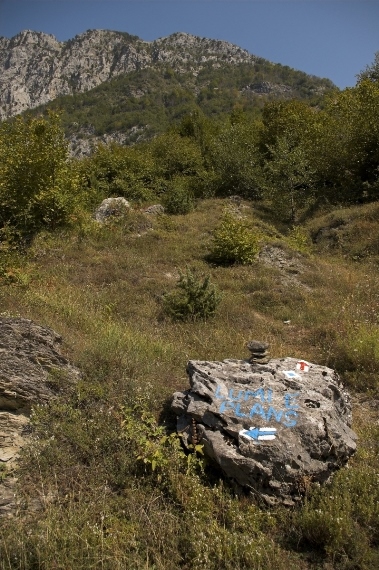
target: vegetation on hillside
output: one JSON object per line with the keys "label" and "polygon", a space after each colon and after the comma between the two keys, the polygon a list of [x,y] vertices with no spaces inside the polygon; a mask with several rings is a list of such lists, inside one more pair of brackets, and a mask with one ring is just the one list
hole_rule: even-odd
{"label": "vegetation on hillside", "polygon": [[[379,134],[374,120],[379,110],[379,83],[365,75],[354,88],[330,94],[319,109],[298,101],[269,102],[258,119],[239,109],[217,121],[198,111],[185,116],[165,133],[148,142],[132,146],[99,146],[91,157],[71,162],[56,115],[18,120],[0,125],[0,179],[1,227],[0,298],[2,315],[21,315],[59,331],[65,340],[64,352],[84,373],[76,389],[66,390],[63,381],[59,400],[33,410],[31,444],[24,449],[18,474],[20,507],[16,517],[0,521],[0,570],[78,569],[225,570],[327,570],[375,570],[379,565],[378,422],[379,368],[378,201]],[[296,509],[267,508],[255,498],[233,488],[203,458],[200,447],[184,454],[168,404],[173,391],[187,389],[186,366],[188,359],[213,360],[247,357],[245,343],[254,337],[270,343],[273,357],[294,356],[335,368],[353,395],[354,428],[360,437],[356,456],[324,487],[315,486],[305,477],[298,488],[304,504]],[[102,226],[92,219],[93,209],[103,198],[118,195],[128,197],[134,209]],[[297,260],[296,274],[280,264],[267,265],[258,253],[275,249]],[[173,209],[154,217],[143,214],[144,205],[166,201]]]}
{"label": "vegetation on hillside", "polygon": [[[188,72],[179,73],[164,65],[144,69],[124,75],[102,84],[88,92],[59,97],[48,104],[28,113],[34,115],[48,109],[62,112],[62,124],[67,136],[85,137],[92,133],[98,136],[115,133],[126,133],[129,144],[141,139],[146,140],[157,134],[164,132],[173,122],[178,122],[187,114],[194,111],[203,112],[206,116],[215,118],[229,113],[236,107],[255,117],[268,99],[286,99],[295,97],[309,101],[313,105],[321,104],[323,94],[335,87],[329,80],[317,78],[278,64],[274,64],[259,58],[255,64],[225,64],[214,68],[212,62],[204,63],[201,70],[195,74],[191,68]],[[272,92],[262,94],[255,91],[264,82],[272,87]],[[286,90],[280,91],[282,84],[286,85]]]}
{"label": "vegetation on hillside", "polygon": [[379,135],[376,118],[379,112],[379,88],[377,82],[364,78],[355,87],[326,95],[321,110],[298,100],[266,102],[260,117],[254,117],[239,107],[224,118],[212,119],[195,109],[154,139],[133,146],[99,145],[91,156],[80,161],[70,161],[56,112],[43,116],[18,118],[0,125],[1,182],[0,195],[2,206],[0,222],[2,233],[14,230],[24,236],[43,227],[53,227],[70,220],[75,210],[86,204],[90,207],[103,198],[118,195],[139,203],[157,200],[164,202],[170,213],[184,213],[191,210],[196,199],[237,194],[245,198],[270,202],[284,222],[294,223],[316,209],[333,204],[355,204],[377,200],[379,187],[378,155]]}

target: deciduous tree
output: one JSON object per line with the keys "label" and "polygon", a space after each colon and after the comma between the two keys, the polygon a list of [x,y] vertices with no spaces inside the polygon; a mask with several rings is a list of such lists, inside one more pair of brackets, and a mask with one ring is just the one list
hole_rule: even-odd
{"label": "deciduous tree", "polygon": [[2,123],[0,127],[0,230],[2,239],[9,238],[16,239],[27,238],[43,227],[51,228],[68,221],[70,214],[74,211],[79,183],[75,170],[69,165],[68,146],[57,114],[50,113],[48,117],[26,118],[18,117],[14,121]]}

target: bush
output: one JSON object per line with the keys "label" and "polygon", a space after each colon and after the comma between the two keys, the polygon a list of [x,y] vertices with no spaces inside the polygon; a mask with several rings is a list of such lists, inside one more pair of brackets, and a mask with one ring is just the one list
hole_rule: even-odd
{"label": "bush", "polygon": [[3,123],[0,128],[0,239],[11,241],[27,240],[42,228],[52,229],[69,221],[78,204],[79,196],[78,192],[79,180],[75,169],[68,160],[68,148],[58,115],[52,113],[46,118],[24,118],[18,117],[15,121]]}
{"label": "bush", "polygon": [[166,212],[170,214],[186,214],[190,212],[194,209],[194,197],[192,191],[187,186],[186,181],[179,178],[176,178],[165,193],[163,198],[163,202]]}
{"label": "bush", "polygon": [[[323,488],[314,488],[301,510],[294,513],[292,521],[297,543],[307,544],[318,550],[324,556],[335,563],[335,568],[347,569],[358,568],[363,569],[376,568],[377,556],[375,547],[378,539],[379,519],[377,475],[374,468],[367,466],[353,469],[345,469],[336,473],[331,483]],[[377,433],[373,433],[374,437],[377,443]]]}
{"label": "bush", "polygon": [[177,285],[177,289],[163,296],[163,302],[164,312],[174,320],[204,320],[213,316],[220,301],[220,296],[214,285],[210,283],[210,277],[206,276],[203,280],[197,277],[188,267],[185,273],[181,272]]}
{"label": "bush", "polygon": [[287,236],[287,242],[293,249],[305,254],[310,253],[312,244],[311,240],[309,236],[308,232],[301,227],[294,225],[291,229]]}
{"label": "bush", "polygon": [[259,245],[260,237],[257,231],[250,229],[244,220],[238,218],[229,211],[225,211],[220,226],[214,231],[212,248],[210,258],[214,261],[220,264],[233,264],[235,263],[245,265],[253,263],[259,252]]}

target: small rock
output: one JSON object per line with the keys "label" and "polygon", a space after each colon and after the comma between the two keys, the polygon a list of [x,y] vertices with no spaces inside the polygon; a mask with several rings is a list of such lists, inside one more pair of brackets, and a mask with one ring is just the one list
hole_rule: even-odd
{"label": "small rock", "polygon": [[154,215],[163,214],[165,210],[163,206],[161,204],[157,204],[155,205],[149,206],[148,208],[144,210],[144,213],[150,215]]}
{"label": "small rock", "polygon": [[247,345],[248,350],[249,349],[251,353],[250,362],[258,362],[262,364],[268,363],[269,359],[269,353],[267,350],[270,344],[255,340],[251,340]]}

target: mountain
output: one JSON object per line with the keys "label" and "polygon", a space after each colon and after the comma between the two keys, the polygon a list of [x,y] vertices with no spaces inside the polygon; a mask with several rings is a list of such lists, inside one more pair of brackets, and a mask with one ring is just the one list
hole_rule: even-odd
{"label": "mountain", "polygon": [[267,99],[295,97],[318,100],[328,90],[336,88],[330,80],[318,78],[282,65],[272,63],[228,42],[194,36],[186,33],[178,33],[149,42],[123,32],[103,30],[89,30],[65,42],[59,42],[53,35],[27,30],[10,39],[0,38],[0,119],[5,119],[43,105],[61,109],[66,132],[76,146],[82,148],[81,140],[101,137],[127,143],[150,137],[166,128],[170,122],[198,107],[209,116],[230,112],[236,105],[245,110],[258,109]]}

